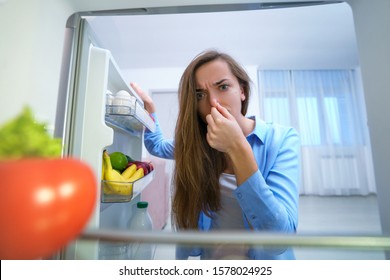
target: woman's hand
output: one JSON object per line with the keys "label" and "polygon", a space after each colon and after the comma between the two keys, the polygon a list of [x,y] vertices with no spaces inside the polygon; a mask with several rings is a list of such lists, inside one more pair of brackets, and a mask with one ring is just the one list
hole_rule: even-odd
{"label": "woman's hand", "polygon": [[142,100],[144,102],[144,106],[146,110],[150,113],[154,113],[155,111],[155,107],[154,103],[152,99],[147,93],[143,91],[141,87],[137,86],[139,85],[131,81],[130,85]]}
{"label": "woman's hand", "polygon": [[210,114],[206,116],[207,125],[207,133],[206,137],[208,142],[211,147],[227,154],[229,158],[228,165],[231,165],[237,181],[237,186],[239,186],[249,178],[252,174],[258,170],[258,167],[252,149],[235,117],[225,108],[218,104],[217,106],[212,108]]}
{"label": "woman's hand", "polygon": [[211,112],[206,117],[207,124],[208,124],[206,137],[208,142],[211,147],[220,151],[226,153],[232,152],[242,141],[246,141],[245,135],[243,134],[242,130],[234,117],[230,113],[227,109],[223,107],[218,103],[216,107],[212,107]]}

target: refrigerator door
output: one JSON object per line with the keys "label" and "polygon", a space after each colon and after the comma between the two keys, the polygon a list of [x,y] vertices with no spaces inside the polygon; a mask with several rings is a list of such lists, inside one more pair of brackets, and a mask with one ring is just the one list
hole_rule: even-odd
{"label": "refrigerator door", "polygon": [[[105,194],[101,191],[102,173],[102,154],[105,149],[109,152],[120,151],[130,156],[136,160],[142,160],[143,131],[145,127],[153,131],[155,128],[155,124],[143,107],[143,103],[134,91],[126,84],[110,51],[97,47],[92,32],[85,21],[81,20],[82,29],[84,34],[79,44],[81,51],[77,60],[78,65],[73,69],[77,72],[71,74],[73,89],[69,89],[69,95],[67,99],[64,135],[64,155],[76,157],[88,163],[95,172],[97,179],[98,196],[94,213],[86,226],[87,229],[107,228],[118,229],[126,228],[132,213],[134,203],[139,199],[139,195],[142,191],[152,180],[154,176],[154,171],[133,183],[133,194],[127,198],[126,202],[105,199]],[[97,241],[76,240],[62,251],[61,258],[72,259],[127,258],[124,254],[117,250],[117,244],[101,244]],[[132,102],[129,106],[112,106],[106,103],[106,96],[108,92],[115,93],[123,90],[130,94]]]}

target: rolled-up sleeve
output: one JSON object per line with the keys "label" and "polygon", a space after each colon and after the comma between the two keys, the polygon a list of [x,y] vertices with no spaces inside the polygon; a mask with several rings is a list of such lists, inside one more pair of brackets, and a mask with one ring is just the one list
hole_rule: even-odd
{"label": "rolled-up sleeve", "polygon": [[151,117],[155,120],[156,128],[154,132],[149,131],[151,130],[146,129],[144,135],[144,144],[149,153],[153,155],[161,158],[170,159],[174,159],[174,141],[169,139],[165,139],[158,121],[158,119],[155,113],[151,113]]}
{"label": "rolled-up sleeve", "polygon": [[298,202],[300,171],[300,146],[298,134],[294,129],[290,129],[282,133],[273,133],[273,137],[278,137],[272,140],[271,150],[267,155],[267,164],[256,172],[234,191],[234,193],[240,205],[247,220],[253,229],[257,230],[291,232],[295,232],[297,227],[298,219]]}

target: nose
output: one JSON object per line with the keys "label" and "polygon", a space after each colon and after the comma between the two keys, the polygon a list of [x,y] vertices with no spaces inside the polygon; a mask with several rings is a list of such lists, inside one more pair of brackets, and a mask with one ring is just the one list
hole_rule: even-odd
{"label": "nose", "polygon": [[216,93],[214,91],[210,90],[208,93],[208,97],[209,101],[211,107],[216,107],[218,103],[218,97]]}

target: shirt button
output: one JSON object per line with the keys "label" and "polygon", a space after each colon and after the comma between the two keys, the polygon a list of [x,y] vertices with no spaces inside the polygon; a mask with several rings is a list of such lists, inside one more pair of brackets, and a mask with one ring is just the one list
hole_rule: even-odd
{"label": "shirt button", "polygon": [[252,220],[256,219],[256,217],[257,216],[253,215],[251,217]]}
{"label": "shirt button", "polygon": [[242,194],[240,193],[238,193],[237,196],[240,200],[242,198]]}

